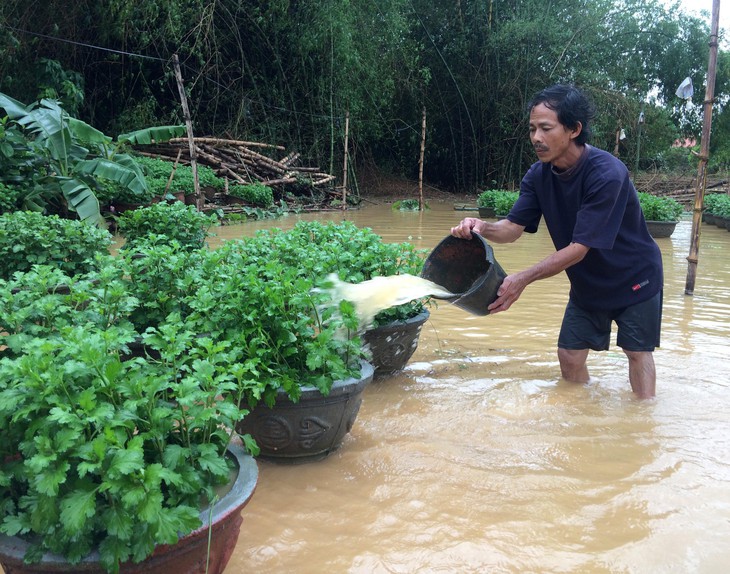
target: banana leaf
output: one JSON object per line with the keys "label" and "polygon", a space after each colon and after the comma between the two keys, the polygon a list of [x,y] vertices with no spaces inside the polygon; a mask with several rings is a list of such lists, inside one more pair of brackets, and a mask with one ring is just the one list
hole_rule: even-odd
{"label": "banana leaf", "polygon": [[64,196],[67,202],[77,213],[80,219],[97,225],[101,225],[105,222],[101,215],[99,203],[97,197],[87,183],[80,179],[76,178],[58,178]]}
{"label": "banana leaf", "polygon": [[171,125],[167,126],[160,126],[147,128],[119,135],[116,140],[121,143],[137,144],[144,145],[168,141],[173,138],[180,137],[186,133],[186,128],[182,125]]}
{"label": "banana leaf", "polygon": [[114,161],[102,158],[93,158],[93,159],[78,161],[74,167],[74,174],[80,174],[91,175],[95,177],[99,177],[116,182],[138,194],[144,194],[148,193],[148,187],[145,179],[138,167],[135,169],[128,165],[124,165],[115,158]]}
{"label": "banana leaf", "polygon": [[28,111],[28,107],[14,99],[0,92],[0,108],[4,109],[8,117],[14,121],[27,115]]}

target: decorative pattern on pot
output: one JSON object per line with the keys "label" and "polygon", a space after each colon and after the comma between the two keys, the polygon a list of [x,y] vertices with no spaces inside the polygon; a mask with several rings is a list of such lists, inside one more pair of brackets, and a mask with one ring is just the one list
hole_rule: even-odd
{"label": "decorative pattern on pot", "polygon": [[371,361],[377,375],[392,373],[403,369],[411,358],[417,348],[422,326],[430,316],[429,310],[425,310],[418,315],[404,321],[398,321],[366,331],[363,336],[363,340],[369,347],[371,355]]}
{"label": "decorative pattern on pot", "polygon": [[340,446],[345,435],[351,431],[360,408],[364,388],[373,380],[374,368],[370,363],[362,361],[360,379],[353,378],[334,382],[330,394],[324,397],[316,387],[303,387],[299,401],[294,403],[283,390],[279,390],[274,406],[270,408],[262,401],[236,426],[240,434],[250,434],[256,441],[260,449],[259,457],[265,460],[289,463],[309,462],[323,459]]}

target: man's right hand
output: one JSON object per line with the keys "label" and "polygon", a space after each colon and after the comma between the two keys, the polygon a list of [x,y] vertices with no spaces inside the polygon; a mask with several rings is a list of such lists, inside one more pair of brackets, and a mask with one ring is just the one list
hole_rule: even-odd
{"label": "man's right hand", "polygon": [[477,218],[472,218],[468,217],[463,219],[459,224],[451,229],[451,235],[464,239],[472,239],[472,230],[477,232],[479,232],[479,228],[484,222]]}

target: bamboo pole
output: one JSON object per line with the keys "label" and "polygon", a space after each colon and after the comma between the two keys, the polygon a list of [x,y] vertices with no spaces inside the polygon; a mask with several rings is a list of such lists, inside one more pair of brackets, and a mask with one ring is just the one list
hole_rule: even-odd
{"label": "bamboo pole", "polygon": [[[203,143],[215,145],[244,146],[242,147],[260,147],[281,150],[285,150],[284,146],[276,144],[271,144],[259,142],[244,141],[209,137],[197,137],[195,139],[196,143]],[[184,143],[188,140],[185,138],[171,138],[168,143]]]}
{"label": "bamboo pole", "polygon": [[187,131],[190,154],[190,158],[196,202],[196,207],[200,212],[203,207],[203,199],[200,186],[197,167],[196,152],[191,118],[188,106],[187,100],[180,68],[178,55],[174,53],[173,58],[174,71],[176,78]]}
{"label": "bamboo pole", "polygon": [[426,128],[426,109],[424,105],[422,111],[422,126],[421,139],[419,163],[419,211],[424,211],[423,188],[423,178],[424,156],[425,150]]}
{"label": "bamboo pole", "polygon": [[342,196],[342,207],[343,213],[347,208],[347,187],[348,165],[348,149],[349,127],[349,111],[347,109],[345,119],[344,149],[343,177]]}
{"label": "bamboo pole", "polygon": [[711,31],[709,44],[710,48],[704,105],[703,126],[702,130],[693,215],[690,251],[688,257],[688,269],[685,288],[685,295],[693,295],[695,283],[698,260],[701,229],[701,217],[703,209],[704,197],[706,187],[707,165],[709,158],[709,150],[717,61],[720,0],[713,0]]}
{"label": "bamboo pole", "polygon": [[170,174],[163,194],[163,199],[169,191],[169,189],[173,180],[179,163],[182,150],[180,148],[177,153],[177,156]]}

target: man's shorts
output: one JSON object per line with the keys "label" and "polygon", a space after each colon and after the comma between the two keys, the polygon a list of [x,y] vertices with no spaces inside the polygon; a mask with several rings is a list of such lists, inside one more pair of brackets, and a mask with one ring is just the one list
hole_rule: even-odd
{"label": "man's shorts", "polygon": [[617,345],[627,351],[650,352],[660,345],[660,338],[662,311],[662,291],[659,291],[654,297],[644,302],[617,310],[607,311],[590,311],[580,308],[570,299],[566,308],[558,340],[558,347],[571,350],[591,349],[597,351],[609,349],[612,321],[618,325],[617,338]]}

